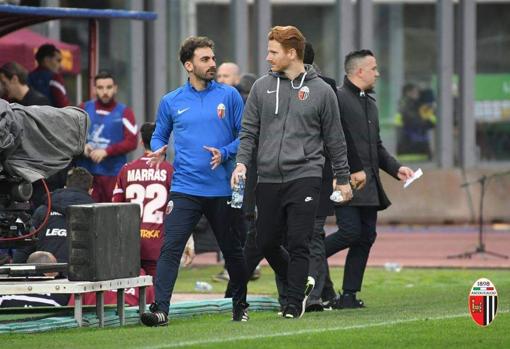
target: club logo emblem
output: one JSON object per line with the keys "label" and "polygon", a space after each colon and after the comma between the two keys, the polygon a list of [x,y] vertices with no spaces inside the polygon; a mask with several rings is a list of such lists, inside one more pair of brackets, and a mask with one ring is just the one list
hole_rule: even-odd
{"label": "club logo emblem", "polygon": [[472,286],[468,300],[468,306],[471,317],[479,326],[486,327],[493,321],[497,313],[497,302],[498,304],[497,290],[490,280],[484,278],[480,278]]}
{"label": "club logo emblem", "polygon": [[298,93],[298,99],[302,101],[306,100],[309,96],[310,92],[309,88],[306,86],[302,86]]}
{"label": "club logo emblem", "polygon": [[220,103],[217,107],[217,114],[220,119],[223,119],[225,115],[225,109],[226,109],[224,104],[222,103]]}

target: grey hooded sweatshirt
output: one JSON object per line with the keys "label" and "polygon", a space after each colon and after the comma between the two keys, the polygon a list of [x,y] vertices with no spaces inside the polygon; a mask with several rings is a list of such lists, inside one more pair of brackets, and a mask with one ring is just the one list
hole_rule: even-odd
{"label": "grey hooded sweatshirt", "polygon": [[240,144],[237,155],[237,163],[249,165],[256,151],[257,157],[258,182],[263,183],[284,183],[297,179],[309,177],[322,177],[322,169],[324,165],[324,147],[330,156],[334,173],[339,184],[347,184],[349,179],[349,168],[347,160],[347,149],[340,119],[338,102],[334,92],[318,75],[312,66],[305,64],[305,71],[292,81],[282,74],[271,72],[257,80],[253,86],[245,105],[240,136]]}

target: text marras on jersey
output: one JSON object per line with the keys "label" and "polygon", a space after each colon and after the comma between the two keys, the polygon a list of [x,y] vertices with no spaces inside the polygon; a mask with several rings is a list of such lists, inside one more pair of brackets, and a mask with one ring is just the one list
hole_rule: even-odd
{"label": "text marras on jersey", "polygon": [[165,181],[167,177],[167,171],[164,169],[159,169],[151,168],[149,169],[134,169],[128,170],[127,177],[127,182],[142,181]]}

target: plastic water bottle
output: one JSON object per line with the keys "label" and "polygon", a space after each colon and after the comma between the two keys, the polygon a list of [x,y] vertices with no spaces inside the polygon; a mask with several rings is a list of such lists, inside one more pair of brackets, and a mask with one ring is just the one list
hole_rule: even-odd
{"label": "plastic water bottle", "polygon": [[212,290],[212,285],[204,281],[196,281],[194,290],[195,289],[197,291],[204,291],[208,292]]}
{"label": "plastic water bottle", "polygon": [[234,188],[232,194],[232,198],[230,204],[232,208],[236,208],[239,209],[242,207],[244,195],[245,186],[245,182],[241,174],[238,178],[238,183]]}
{"label": "plastic water bottle", "polygon": [[343,201],[343,197],[340,191],[333,191],[333,192],[330,197],[330,200],[334,202],[339,203]]}
{"label": "plastic water bottle", "polygon": [[402,269],[402,265],[396,262],[386,262],[384,265],[385,270],[392,272],[400,272]]}

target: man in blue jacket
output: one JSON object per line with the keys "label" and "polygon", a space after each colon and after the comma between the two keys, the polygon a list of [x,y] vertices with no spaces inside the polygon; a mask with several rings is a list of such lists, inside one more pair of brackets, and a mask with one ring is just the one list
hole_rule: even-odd
{"label": "man in blue jacket", "polygon": [[181,257],[192,230],[203,213],[210,223],[226,262],[226,266],[233,285],[233,321],[246,321],[248,317],[246,311],[246,278],[245,263],[239,237],[230,227],[231,208],[228,204],[232,193],[229,180],[233,169],[239,143],[238,134],[240,129],[243,106],[242,98],[235,88],[215,82],[216,66],[214,51],[214,43],[206,37],[189,37],[182,45],[180,51],[180,59],[188,74],[188,82],[179,88],[165,95],[160,103],[157,115],[156,128],[151,141],[151,161],[157,166],[163,161],[170,135],[173,131],[175,153],[174,174],[170,191],[170,199],[165,220],[165,236],[157,266],[155,285],[155,301],[150,308],[150,312],[142,314],[141,319],[146,326],[159,326],[168,324],[169,302],[177,276]]}

